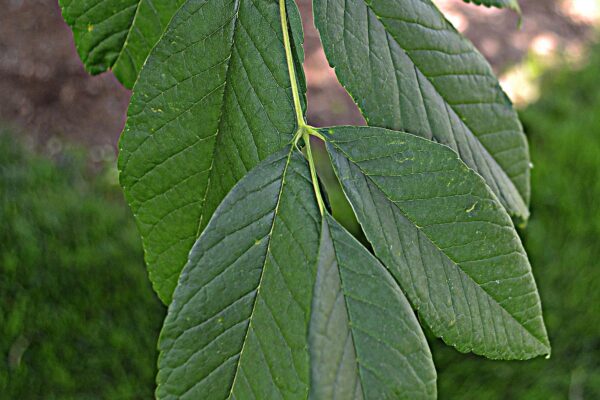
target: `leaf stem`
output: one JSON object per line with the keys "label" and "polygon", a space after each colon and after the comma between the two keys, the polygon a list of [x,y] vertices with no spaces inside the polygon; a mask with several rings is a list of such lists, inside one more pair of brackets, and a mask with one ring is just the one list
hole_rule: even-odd
{"label": "leaf stem", "polygon": [[324,212],[324,204],[320,188],[317,177],[316,169],[312,153],[310,139],[310,129],[305,129],[302,135],[306,146],[306,151],[310,169],[311,178],[313,186],[319,209],[322,216]]}
{"label": "leaf stem", "polygon": [[304,119],[300,98],[295,69],[293,61],[289,32],[287,19],[286,0],[279,0],[280,15],[288,70],[292,92],[294,107],[297,120],[298,128],[293,141],[295,145],[302,136],[306,146],[306,157],[309,163],[311,178],[320,213],[323,215],[324,211],[324,204],[317,176],[316,169],[312,153],[310,141],[310,136],[312,135],[323,138],[318,132],[307,125]]}
{"label": "leaf stem", "polygon": [[295,68],[293,62],[290,38],[289,34],[285,0],[279,0],[280,15],[285,49],[288,70],[292,92],[298,127],[300,129],[306,126],[302,110],[299,93],[296,76]]}

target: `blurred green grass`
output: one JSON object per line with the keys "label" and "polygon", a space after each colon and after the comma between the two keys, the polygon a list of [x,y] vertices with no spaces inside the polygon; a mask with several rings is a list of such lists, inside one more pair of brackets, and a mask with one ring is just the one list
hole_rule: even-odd
{"label": "blurred green grass", "polygon": [[87,167],[89,157],[81,150],[65,150],[52,160],[29,151],[16,136],[0,133],[0,355],[0,399],[147,399],[152,397],[157,353],[154,348],[165,311],[153,293],[147,278],[137,231],[109,168],[91,173]]}
{"label": "blurred green grass", "polygon": [[[114,167],[90,173],[88,156],[80,150],[67,150],[51,158],[33,153],[13,135],[0,134],[0,382],[0,399],[144,399],[153,397],[157,338],[165,310],[153,294],[144,269],[138,234],[113,177]],[[552,358],[518,362],[498,362],[460,353],[432,338],[432,348],[438,369],[440,399],[493,400],[499,399],[556,400],[600,399],[600,195],[600,47],[594,47],[588,65],[576,71],[564,67],[544,74],[541,99],[522,112],[522,119],[530,139],[533,168],[532,218],[527,229],[521,232],[533,265],[543,303],[545,316],[553,347]],[[329,197],[335,214],[358,234],[355,222],[334,192]],[[327,170],[321,170],[322,178],[331,180]]]}

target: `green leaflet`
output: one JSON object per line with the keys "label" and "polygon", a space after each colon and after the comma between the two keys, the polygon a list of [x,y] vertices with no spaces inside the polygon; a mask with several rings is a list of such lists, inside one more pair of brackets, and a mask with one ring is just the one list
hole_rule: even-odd
{"label": "green leaflet", "polygon": [[160,350],[157,399],[223,399],[227,398],[250,399],[304,399],[308,396],[309,364],[306,333],[310,316],[311,295],[319,244],[320,216],[312,189],[308,165],[299,152],[287,148],[266,160],[240,181],[221,204],[191,252],[190,259],[182,274],[167,316],[159,342]]}
{"label": "green leaflet", "polygon": [[93,74],[98,74],[112,69],[121,83],[128,88],[132,88],[141,68],[149,53],[160,37],[175,13],[186,0],[59,0],[63,15],[73,31],[76,46],[79,54],[87,70]]}
{"label": "green leaflet", "polygon": [[[128,114],[128,121],[120,142],[119,166],[121,183],[134,214],[141,233],[151,280],[160,298],[168,304],[190,249],[219,203],[232,186],[261,160],[288,144],[297,129],[282,37],[278,4],[274,1],[228,0],[189,0],[176,15],[149,57],[135,86]],[[295,7],[288,7],[295,46],[296,64],[302,63],[300,20]]]}
{"label": "green leaflet", "polygon": [[[112,70],[119,81],[127,88],[132,88],[146,59],[154,46],[159,40],[176,12],[187,0],[59,0],[63,16],[73,31],[76,47],[86,69],[93,75]],[[302,42],[300,18],[294,3],[289,1],[287,8],[291,12],[290,19],[295,40],[298,44]],[[301,52],[302,48],[298,46],[297,51]]]}
{"label": "green leaflet", "polygon": [[409,134],[377,128],[347,127],[321,131],[327,140],[327,148],[343,188],[376,254],[400,284],[414,306],[436,335],[463,352],[471,351],[495,359],[525,359],[549,353],[549,344],[542,317],[539,297],[526,254],[509,216],[480,176],[471,170],[448,148]]}
{"label": "green leaflet", "polygon": [[427,342],[410,306],[394,280],[380,263],[355,239],[330,216],[326,215],[323,222],[309,336],[309,345],[311,356],[311,399],[436,399],[436,375]]}
{"label": "green leaflet", "polygon": [[520,14],[521,10],[519,4],[517,0],[462,0],[468,3],[472,3],[478,5],[483,5],[487,7],[506,8],[511,9],[515,11]]}
{"label": "green leaflet", "polygon": [[427,343],[410,306],[395,282],[381,264],[348,233],[328,215],[322,220],[314,197],[308,165],[299,152],[289,147],[265,160],[238,183],[226,197],[193,248],[176,290],[161,334],[157,398],[264,399],[331,399],[336,394],[345,398],[379,399],[384,398],[435,399],[435,371]]}
{"label": "green leaflet", "polygon": [[324,48],[331,65],[335,66],[339,80],[352,95],[370,125],[409,132],[447,145],[457,151],[463,161],[483,177],[510,214],[524,220],[528,219],[529,185],[530,168],[527,142],[517,115],[485,60],[469,41],[460,35],[429,0],[314,0],[315,23],[320,32]]}

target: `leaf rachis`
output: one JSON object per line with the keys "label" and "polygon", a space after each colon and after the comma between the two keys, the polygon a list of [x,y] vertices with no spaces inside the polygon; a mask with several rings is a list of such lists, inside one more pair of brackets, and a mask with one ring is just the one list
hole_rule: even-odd
{"label": "leaf rachis", "polygon": [[299,129],[307,125],[306,124],[303,115],[300,99],[296,75],[292,54],[287,18],[287,14],[285,0],[279,0],[279,7],[284,43],[286,58],[292,93],[297,122]]}
{"label": "leaf rachis", "polygon": [[295,69],[293,62],[287,19],[287,14],[285,0],[279,0],[279,5],[286,58],[290,82],[292,91],[295,113],[297,118],[298,130],[295,135],[294,140],[294,144],[302,137],[306,146],[306,155],[309,163],[312,183],[321,215],[323,215],[324,209],[324,204],[319,185],[314,161],[311,148],[310,139],[311,132],[320,136],[316,131],[308,126],[305,122],[300,101]]}
{"label": "leaf rachis", "polygon": [[312,153],[310,140],[310,136],[306,130],[303,135],[303,139],[305,143],[306,147],[307,157],[309,164],[312,182],[315,194],[321,215],[323,215],[324,211],[324,204],[321,193],[317,176],[316,169]]}

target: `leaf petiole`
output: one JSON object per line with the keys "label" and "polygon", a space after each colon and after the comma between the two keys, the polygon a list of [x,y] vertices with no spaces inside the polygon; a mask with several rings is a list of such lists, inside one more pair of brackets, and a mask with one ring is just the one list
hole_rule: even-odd
{"label": "leaf petiole", "polygon": [[281,21],[284,43],[286,58],[292,93],[298,128],[293,140],[294,146],[302,136],[306,146],[306,157],[309,163],[312,183],[321,215],[324,213],[324,204],[321,193],[311,148],[310,139],[311,135],[324,139],[316,130],[306,124],[303,116],[296,76],[295,68],[293,62],[289,32],[288,28],[287,15],[285,0],[279,0],[279,4]]}
{"label": "leaf petiole", "polygon": [[319,183],[317,177],[316,169],[314,161],[312,154],[309,129],[305,129],[302,136],[306,146],[306,153],[309,164],[311,176],[313,187],[321,215],[323,215],[324,211],[324,204],[321,193]]}

